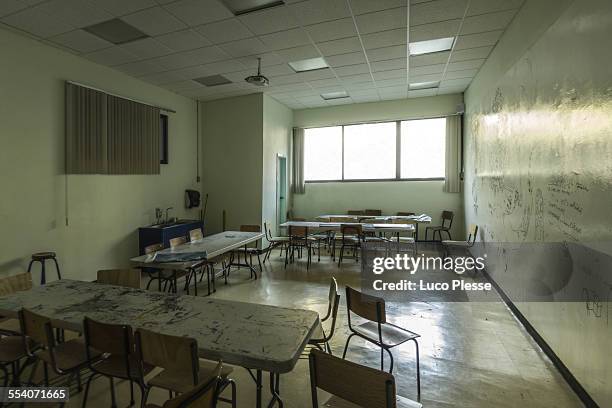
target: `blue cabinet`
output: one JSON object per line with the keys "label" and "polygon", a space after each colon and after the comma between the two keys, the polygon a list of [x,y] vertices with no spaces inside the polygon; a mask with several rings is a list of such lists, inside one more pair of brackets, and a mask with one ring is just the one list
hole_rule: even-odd
{"label": "blue cabinet", "polygon": [[181,236],[189,237],[189,231],[199,228],[203,229],[204,225],[202,221],[194,220],[179,220],[174,222],[152,226],[139,228],[139,252],[141,255],[145,253],[144,248],[154,244],[163,243],[165,247],[169,247],[169,240]]}

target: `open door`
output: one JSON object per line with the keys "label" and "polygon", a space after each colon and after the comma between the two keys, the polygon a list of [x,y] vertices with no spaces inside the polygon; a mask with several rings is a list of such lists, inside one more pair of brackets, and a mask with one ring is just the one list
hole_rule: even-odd
{"label": "open door", "polygon": [[281,155],[277,155],[276,178],[276,231],[279,231],[279,225],[286,222],[287,210],[287,158]]}

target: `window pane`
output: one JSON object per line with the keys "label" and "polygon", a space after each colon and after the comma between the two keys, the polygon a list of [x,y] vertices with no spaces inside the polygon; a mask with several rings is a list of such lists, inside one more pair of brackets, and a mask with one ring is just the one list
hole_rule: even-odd
{"label": "window pane", "polygon": [[435,119],[413,120],[401,122],[401,166],[400,170],[401,178],[437,178],[445,176],[445,154],[446,122],[446,118],[437,118]]}
{"label": "window pane", "polygon": [[366,124],[345,126],[344,131],[344,145],[345,149],[344,162],[344,179],[384,179],[395,178],[396,174],[396,125],[394,121],[386,123]]}
{"label": "window pane", "polygon": [[305,129],[304,142],[304,176],[306,181],[311,180],[342,180],[342,126],[332,127]]}

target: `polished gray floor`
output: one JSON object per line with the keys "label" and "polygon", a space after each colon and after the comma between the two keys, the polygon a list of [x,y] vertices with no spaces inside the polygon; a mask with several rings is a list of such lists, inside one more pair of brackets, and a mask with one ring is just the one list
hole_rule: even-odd
{"label": "polished gray floor", "polygon": [[[450,407],[578,407],[582,405],[547,358],[534,343],[501,302],[417,302],[388,304],[388,316],[396,323],[420,334],[422,393],[422,401],[425,407],[439,408]],[[323,315],[326,310],[329,279],[334,275],[341,286],[342,302],[340,307],[337,331],[332,343],[333,354],[341,354],[348,333],[344,297],[344,285],[360,286],[360,267],[353,261],[347,260],[340,269],[327,256],[323,256],[319,264],[315,259],[308,272],[304,261],[300,260],[285,269],[283,261],[275,251],[271,262],[266,264],[260,280],[250,280],[246,270],[232,272],[229,285],[219,284],[217,292],[213,296],[217,298],[316,310]],[[281,393],[288,408],[311,408],[307,360],[301,360],[292,373],[281,376]],[[414,345],[406,344],[395,349],[395,373],[399,394],[412,399],[416,399]],[[354,338],[346,358],[373,367],[378,367],[380,355],[378,348]],[[233,376],[238,385],[238,407],[254,407],[255,386],[246,370],[236,366]],[[87,407],[110,407],[109,382],[101,379],[94,384]],[[129,386],[122,382],[118,387],[119,406],[127,406],[129,402]],[[155,390],[151,393],[150,401],[160,404],[168,397],[166,392]],[[76,394],[67,406],[80,406],[81,396]]]}

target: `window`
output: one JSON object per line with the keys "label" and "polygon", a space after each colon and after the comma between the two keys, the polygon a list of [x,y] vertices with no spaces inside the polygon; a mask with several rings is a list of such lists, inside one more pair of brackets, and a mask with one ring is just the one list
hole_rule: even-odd
{"label": "window", "polygon": [[427,179],[442,179],[445,175],[446,118],[425,119],[349,125],[305,129],[304,138],[304,180],[312,182],[323,181]]}
{"label": "window", "polygon": [[412,120],[401,122],[401,130],[400,175],[402,179],[411,178],[443,178],[445,175],[445,156],[446,122],[446,118],[438,118],[434,119]]}
{"label": "window", "polygon": [[304,142],[304,180],[342,180],[342,126],[330,127],[305,129]]}
{"label": "window", "polygon": [[390,179],[396,177],[396,122],[344,126],[344,179]]}

